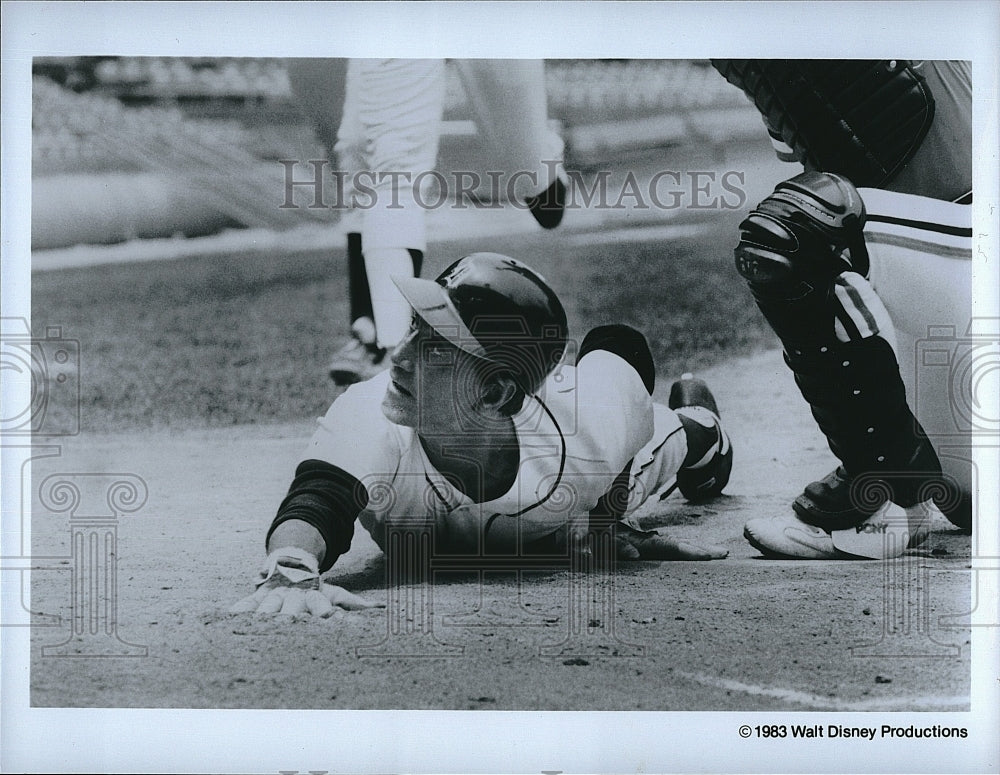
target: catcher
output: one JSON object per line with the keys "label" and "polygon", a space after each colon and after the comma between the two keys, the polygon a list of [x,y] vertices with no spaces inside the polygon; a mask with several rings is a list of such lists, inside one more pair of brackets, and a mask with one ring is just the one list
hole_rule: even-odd
{"label": "catcher", "polygon": [[[942,513],[959,527],[972,528],[971,435],[956,424],[953,402],[960,397],[945,385],[926,386],[933,364],[915,359],[919,343],[935,330],[952,332],[932,344],[939,363],[958,358],[956,337],[972,332],[971,278],[971,75],[969,62],[829,60],[714,60],[715,67],[758,106],[781,159],[801,163],[806,172],[781,183],[741,224],[735,262],[761,311],[782,342],[786,362],[840,464],[829,475],[806,486],[787,515],[748,521],[744,537],[767,557],[805,559],[893,558],[926,539],[933,516]],[[922,399],[911,408],[913,402],[923,379]]]}
{"label": "catcher", "polygon": [[616,560],[708,560],[726,557],[725,548],[697,545],[641,529],[630,517],[649,496],[674,482],[689,500],[717,495],[729,480],[733,451],[708,386],[688,375],[673,384],[667,406],[652,402],[655,368],[646,340],[637,330],[619,324],[592,329],[579,346],[575,367],[563,363],[568,345],[566,315],[558,298],[543,278],[522,263],[500,254],[478,253],[461,258],[433,281],[409,277],[394,280],[413,311],[411,329],[391,354],[390,370],[344,391],[320,420],[266,537],[267,556],[255,592],[235,605],[235,611],[327,614],[335,604],[346,608],[367,606],[363,600],[320,579],[349,548],[357,519],[383,550],[392,553],[391,528],[417,520],[433,530],[434,550],[476,558],[495,551],[515,556],[586,546],[588,531],[609,529]]}

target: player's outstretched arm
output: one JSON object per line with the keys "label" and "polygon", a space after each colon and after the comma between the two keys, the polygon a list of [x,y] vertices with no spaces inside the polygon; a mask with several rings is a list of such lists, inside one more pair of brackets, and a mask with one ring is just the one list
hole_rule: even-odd
{"label": "player's outstretched arm", "polygon": [[639,532],[620,522],[615,527],[615,544],[618,560],[669,560],[702,561],[726,558],[729,551],[722,546],[709,544],[705,545],[685,540],[675,540],[665,534],[657,532]]}
{"label": "player's outstretched arm", "polygon": [[367,504],[367,493],[354,477],[343,470],[321,460],[309,459],[300,463],[287,495],[280,505],[266,539],[267,557],[256,581],[257,591],[237,602],[230,611],[330,616],[337,607],[352,610],[376,606],[337,586],[322,582],[320,576],[331,568],[337,558],[349,550],[356,517]]}

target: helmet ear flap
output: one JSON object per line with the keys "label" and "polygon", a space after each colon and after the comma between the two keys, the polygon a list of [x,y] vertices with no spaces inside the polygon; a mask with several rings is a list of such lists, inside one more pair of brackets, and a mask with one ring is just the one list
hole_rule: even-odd
{"label": "helmet ear flap", "polygon": [[485,390],[483,396],[485,402],[491,404],[498,403],[502,397],[503,389],[499,382],[494,379],[490,381]]}
{"label": "helmet ear flap", "polygon": [[511,375],[505,372],[497,372],[490,376],[482,396],[482,404],[495,409],[504,415],[512,415],[520,409],[524,396],[524,392]]}

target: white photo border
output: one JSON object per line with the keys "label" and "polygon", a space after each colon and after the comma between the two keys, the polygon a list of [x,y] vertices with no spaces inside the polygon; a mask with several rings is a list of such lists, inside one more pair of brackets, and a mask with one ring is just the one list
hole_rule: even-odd
{"label": "white photo border", "polygon": [[[877,56],[972,60],[974,73],[975,315],[998,318],[998,124],[1000,3],[940,2],[415,3],[3,3],[2,124],[3,315],[30,318],[31,61],[33,56],[122,55],[199,56],[404,56],[594,58],[600,57],[687,58],[754,56],[806,58]],[[324,770],[340,772],[839,772],[996,772],[998,763],[998,632],[991,628],[973,628],[972,713],[892,714],[893,723],[966,725],[971,736],[966,741],[941,741],[930,756],[922,747],[883,743],[832,748],[823,741],[797,741],[795,747],[768,740],[739,740],[733,732],[741,722],[762,723],[792,714],[650,712],[632,713],[544,712],[119,710],[31,709],[28,691],[28,631],[5,627],[2,635],[2,770],[7,771],[264,772]],[[980,530],[973,555],[999,557],[998,530]],[[997,579],[986,578],[987,605],[978,614],[997,622]],[[997,480],[982,495],[984,518],[996,520]],[[837,723],[861,723],[864,714],[840,714]],[[809,723],[824,723],[825,714],[809,713]],[[4,513],[4,539],[12,536]]]}

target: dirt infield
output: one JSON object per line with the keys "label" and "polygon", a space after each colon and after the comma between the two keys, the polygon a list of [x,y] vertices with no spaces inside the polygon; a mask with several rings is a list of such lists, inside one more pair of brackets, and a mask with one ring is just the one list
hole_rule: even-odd
{"label": "dirt infield", "polygon": [[[961,624],[970,602],[970,539],[941,520],[921,554],[892,563],[764,561],[741,537],[746,518],[783,511],[804,483],[830,469],[834,462],[776,351],[715,367],[703,375],[713,386],[737,449],[733,477],[724,497],[695,507],[676,494],[645,512],[648,525],[667,525],[674,535],[725,544],[731,554],[722,562],[626,563],[613,575],[580,576],[562,568],[522,572],[438,574],[430,586],[409,585],[387,592],[385,561],[360,527],[351,551],[330,574],[339,584],[390,606],[316,622],[227,614],[224,609],[247,592],[262,555],[263,536],[312,423],[68,438],[34,462],[32,552],[37,566],[32,582],[31,705],[38,707],[573,710],[968,710],[970,703],[970,631]],[[112,623],[94,608],[97,592],[73,579],[108,585],[118,621]],[[664,398],[670,381],[661,377],[657,395]]]}

